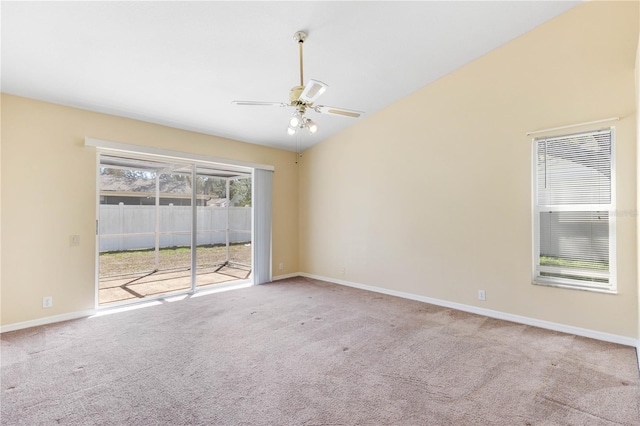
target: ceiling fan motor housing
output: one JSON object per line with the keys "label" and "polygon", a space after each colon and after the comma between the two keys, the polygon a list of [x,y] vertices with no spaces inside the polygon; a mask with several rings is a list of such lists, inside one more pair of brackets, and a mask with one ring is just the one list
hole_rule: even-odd
{"label": "ceiling fan motor housing", "polygon": [[290,91],[289,98],[292,105],[295,105],[299,103],[299,99],[301,94],[304,89],[304,86],[294,86]]}

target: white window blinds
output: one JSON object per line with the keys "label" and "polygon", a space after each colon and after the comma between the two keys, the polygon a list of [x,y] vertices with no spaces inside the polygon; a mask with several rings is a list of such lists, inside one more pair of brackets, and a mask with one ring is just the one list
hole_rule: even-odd
{"label": "white window blinds", "polygon": [[576,135],[550,139],[537,140],[538,164],[538,204],[543,205],[600,204],[609,204],[611,200],[611,131]]}
{"label": "white window blinds", "polygon": [[272,185],[273,171],[256,169],[255,168],[253,178],[254,225],[253,256],[253,272],[254,284],[264,284],[272,281],[272,255],[271,251],[272,247]]}
{"label": "white window blinds", "polygon": [[614,290],[615,286],[611,267],[614,263],[615,229],[613,218],[610,213],[613,209],[613,129],[547,138],[534,139],[535,155],[534,169],[536,193],[534,197],[535,255],[535,282],[591,289]]}

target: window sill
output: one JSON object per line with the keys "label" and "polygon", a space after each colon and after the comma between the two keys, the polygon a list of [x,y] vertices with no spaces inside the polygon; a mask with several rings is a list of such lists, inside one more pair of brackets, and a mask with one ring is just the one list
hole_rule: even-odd
{"label": "window sill", "polygon": [[536,278],[532,282],[533,285],[562,288],[566,289],[577,290],[592,292],[617,295],[618,293],[616,289],[612,289],[593,287],[583,286],[579,285],[569,284]]}

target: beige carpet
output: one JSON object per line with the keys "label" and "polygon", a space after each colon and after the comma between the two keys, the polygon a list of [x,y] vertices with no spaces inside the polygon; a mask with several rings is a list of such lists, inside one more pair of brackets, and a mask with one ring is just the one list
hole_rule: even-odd
{"label": "beige carpet", "polygon": [[626,347],[488,318],[416,302],[305,279],[298,278],[256,287],[205,296],[143,309],[2,334],[1,423],[8,425],[190,425],[587,425],[640,425],[640,384],[634,348]]}

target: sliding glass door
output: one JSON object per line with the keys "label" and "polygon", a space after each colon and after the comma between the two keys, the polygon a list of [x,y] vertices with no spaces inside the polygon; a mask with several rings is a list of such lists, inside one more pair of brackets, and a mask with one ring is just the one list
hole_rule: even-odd
{"label": "sliding glass door", "polygon": [[197,287],[211,286],[248,279],[251,273],[251,172],[222,167],[146,158],[101,154],[99,167],[98,286],[98,304],[102,306],[195,291]]}

